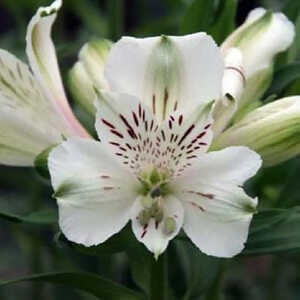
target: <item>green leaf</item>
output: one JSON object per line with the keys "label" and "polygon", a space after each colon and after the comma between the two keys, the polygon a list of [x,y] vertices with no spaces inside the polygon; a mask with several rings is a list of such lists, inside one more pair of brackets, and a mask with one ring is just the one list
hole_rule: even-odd
{"label": "green leaf", "polygon": [[101,277],[90,273],[80,272],[57,272],[55,273],[46,273],[29,276],[13,280],[7,281],[2,281],[0,284],[1,287],[12,284],[26,281],[41,282],[46,282],[50,283],[59,284],[69,287],[78,289],[89,293],[103,300],[114,300],[118,299],[127,300],[138,300],[145,299],[141,294],[134,291],[123,286]]}
{"label": "green leaf", "polygon": [[150,290],[151,276],[150,271],[152,264],[154,260],[153,254],[146,249],[144,245],[138,242],[132,231],[130,224],[129,224],[117,234],[113,236],[103,243],[97,246],[86,247],[72,242],[66,239],[62,233],[58,233],[55,239],[59,247],[68,247],[83,254],[91,256],[98,256],[109,255],[117,253],[126,251],[129,259],[130,267],[131,272],[133,279],[138,286],[148,294],[149,294]]}
{"label": "green leaf", "polygon": [[300,12],[300,2],[298,1],[292,0],[288,0],[285,5],[282,11],[292,22],[296,22],[295,21]]}
{"label": "green leaf", "polygon": [[203,31],[207,31],[211,22],[213,18],[214,10],[214,1],[202,0],[194,0],[190,6],[188,8],[183,18],[183,21],[180,27],[180,34],[186,34]]}
{"label": "green leaf", "polygon": [[247,255],[257,255],[281,253],[300,252],[300,207],[295,207],[290,209],[272,209],[260,212],[254,216],[250,229],[249,237],[244,250],[242,254]]}
{"label": "green leaf", "polygon": [[293,62],[294,61],[298,58],[299,58],[300,42],[300,13],[299,13],[297,18],[295,21],[295,28],[296,34],[293,43],[289,49],[287,53],[287,59],[289,63]]}
{"label": "green leaf", "polygon": [[57,215],[57,211],[53,209],[46,209],[40,211],[34,212],[27,215],[22,216],[14,214],[4,212],[0,212],[0,218],[9,221],[17,223],[41,224],[47,225],[49,224],[53,224],[57,223],[58,216]]}
{"label": "green leaf", "polygon": [[283,92],[285,88],[286,88],[297,79],[300,79],[300,62],[295,62],[282,67],[275,72],[273,81],[271,86],[267,93],[269,95],[274,94],[281,95]]}
{"label": "green leaf", "polygon": [[217,16],[214,22],[208,32],[210,33],[218,44],[221,44],[230,33],[235,29],[235,20],[237,8],[237,5],[238,1],[236,0],[223,0],[225,1],[221,1],[218,10]]}

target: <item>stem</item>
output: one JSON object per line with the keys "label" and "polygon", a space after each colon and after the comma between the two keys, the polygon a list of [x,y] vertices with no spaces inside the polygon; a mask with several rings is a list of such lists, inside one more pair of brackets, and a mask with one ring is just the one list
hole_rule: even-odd
{"label": "stem", "polygon": [[151,273],[150,292],[150,300],[168,300],[168,273],[167,256],[166,252],[160,256],[158,260],[153,260],[151,268]]}

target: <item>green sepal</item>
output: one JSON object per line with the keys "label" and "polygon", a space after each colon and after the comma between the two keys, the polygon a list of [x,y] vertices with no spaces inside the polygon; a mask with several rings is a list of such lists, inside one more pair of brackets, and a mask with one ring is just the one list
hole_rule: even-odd
{"label": "green sepal", "polygon": [[35,160],[34,161],[34,166],[39,175],[46,179],[50,179],[50,174],[48,168],[48,157],[50,153],[57,145],[55,145],[46,149],[36,156]]}

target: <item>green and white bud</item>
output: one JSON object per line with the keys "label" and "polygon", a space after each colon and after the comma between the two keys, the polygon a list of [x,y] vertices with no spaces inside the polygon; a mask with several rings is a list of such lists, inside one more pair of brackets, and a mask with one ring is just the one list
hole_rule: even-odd
{"label": "green and white bud", "polygon": [[98,40],[94,40],[84,45],[80,51],[79,55],[79,59],[83,64],[83,65],[95,86],[98,90],[105,89],[109,89],[108,84],[104,76],[104,68],[108,54],[113,44],[109,40],[103,39]]}
{"label": "green and white bud", "polygon": [[263,157],[264,166],[272,166],[289,159],[300,154],[300,96],[294,96],[281,99],[258,108],[249,113],[242,119],[219,136],[212,145],[212,150],[216,150],[235,145],[242,145],[247,146],[259,153]]}
{"label": "green and white bud", "polygon": [[225,67],[222,84],[222,98],[217,101],[214,108],[213,112],[213,116],[215,121],[213,127],[214,137],[218,136],[228,125],[233,117],[237,110],[237,101],[241,98],[246,82],[243,67],[243,59],[242,52],[237,48],[230,48],[226,53],[224,60]]}
{"label": "green and white bud", "polygon": [[85,44],[80,51],[79,56],[79,61],[75,63],[69,74],[69,84],[70,90],[75,100],[86,110],[93,115],[95,112],[94,104],[95,98],[94,87],[98,89],[99,91],[103,89],[105,90],[109,89],[108,84],[104,76],[104,67],[106,60],[108,54],[113,44],[109,40],[101,39],[97,39]]}
{"label": "green and white bud", "polygon": [[221,50],[225,58],[228,51],[233,47],[237,48],[241,51],[243,59],[243,68],[246,81],[246,86],[238,102],[238,108],[239,110],[249,104],[249,102],[255,101],[260,99],[268,87],[272,79],[274,57],[279,53],[284,51],[292,44],[295,34],[294,26],[283,13],[273,13],[262,8],[258,8],[251,11],[244,24],[235,30],[224,42],[221,46]]}
{"label": "green and white bud", "polygon": [[69,83],[70,91],[75,101],[76,101],[89,113],[93,115],[95,114],[96,110],[93,103],[96,96],[91,79],[87,73],[81,61],[77,61],[69,73]]}

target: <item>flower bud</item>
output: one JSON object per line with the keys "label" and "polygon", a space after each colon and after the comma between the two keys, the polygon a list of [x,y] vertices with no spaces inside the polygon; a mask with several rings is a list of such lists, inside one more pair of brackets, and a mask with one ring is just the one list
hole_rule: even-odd
{"label": "flower bud", "polygon": [[225,57],[229,49],[233,47],[237,48],[241,51],[243,59],[243,68],[246,81],[246,85],[237,106],[239,110],[251,101],[259,100],[267,89],[272,79],[273,69],[273,62],[275,55],[287,49],[292,44],[295,34],[294,25],[281,13],[273,13],[262,8],[257,8],[250,13],[244,24],[232,33],[224,42],[221,46],[221,51]]}
{"label": "flower bud", "polygon": [[78,61],[69,72],[69,83],[70,91],[74,99],[89,113],[94,114],[96,110],[93,104],[93,102],[96,97],[93,87],[93,82],[92,82],[83,65],[82,62]]}
{"label": "flower bud", "polygon": [[93,85],[99,90],[104,89],[108,89],[108,84],[104,76],[104,67],[106,60],[108,54],[112,45],[110,41],[103,39],[99,40],[94,40],[90,42],[85,44],[80,51],[79,56],[79,60],[72,69],[69,74],[69,84],[71,92],[75,100],[89,112],[93,114],[95,113],[94,105],[95,95]]}
{"label": "flower bud", "polygon": [[241,145],[248,146],[260,154],[263,158],[264,166],[269,166],[277,164],[290,158],[300,153],[300,96],[294,96],[281,99],[258,108],[247,114],[244,118],[228,129],[217,138],[212,146],[212,150],[217,150],[228,146],[237,145]]}
{"label": "flower bud", "polygon": [[237,100],[240,99],[244,89],[246,81],[243,68],[243,60],[242,53],[239,49],[235,48],[229,48],[224,58],[225,68],[222,83],[222,98],[216,102],[213,112],[213,116],[215,121],[213,127],[214,137],[218,136],[228,125],[237,110]]}
{"label": "flower bud", "polygon": [[104,77],[104,67],[106,60],[108,54],[113,44],[108,40],[102,39],[100,40],[94,40],[84,45],[80,51],[79,56],[79,60],[83,63],[84,69],[85,67],[87,73],[98,90],[104,89],[108,89],[108,85],[106,80]]}

